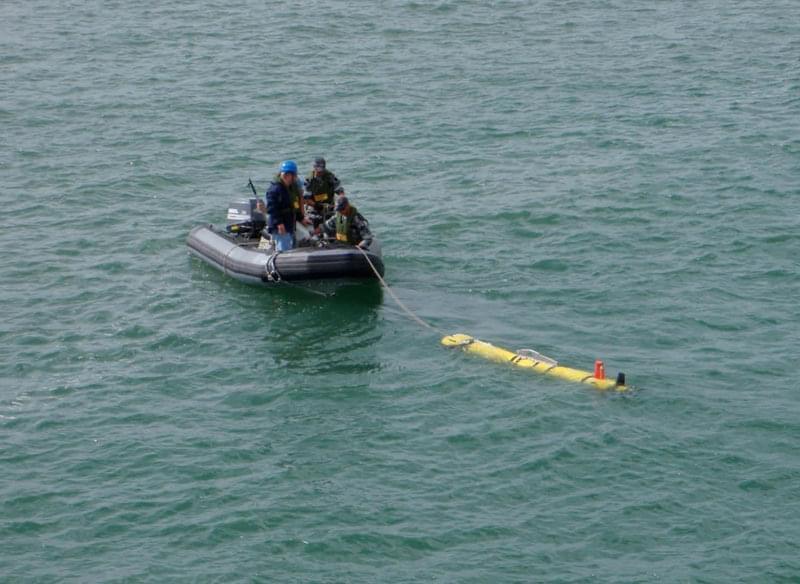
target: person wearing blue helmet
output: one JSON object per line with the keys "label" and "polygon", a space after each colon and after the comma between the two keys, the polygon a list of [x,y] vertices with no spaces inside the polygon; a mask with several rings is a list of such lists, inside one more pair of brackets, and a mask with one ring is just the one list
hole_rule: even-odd
{"label": "person wearing blue helmet", "polygon": [[292,160],[287,160],[281,163],[279,172],[270,184],[266,192],[266,205],[268,216],[267,229],[275,243],[276,251],[288,251],[294,247],[295,224],[298,219],[307,224],[308,222],[303,214],[302,203],[302,187],[297,177],[298,170],[296,162]]}

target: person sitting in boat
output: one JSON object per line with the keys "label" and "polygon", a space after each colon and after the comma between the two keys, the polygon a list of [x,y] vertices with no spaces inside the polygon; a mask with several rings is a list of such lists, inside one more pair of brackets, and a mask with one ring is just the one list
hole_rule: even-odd
{"label": "person sitting in boat", "polygon": [[279,172],[270,184],[265,195],[268,216],[267,229],[275,243],[276,251],[286,251],[292,249],[294,245],[295,222],[299,219],[305,224],[311,223],[304,216],[302,206],[302,187],[297,179],[297,164],[292,160],[286,160],[281,164]]}
{"label": "person sitting in boat", "polygon": [[372,241],[372,235],[367,220],[357,211],[356,207],[350,204],[342,188],[342,193],[337,199],[335,207],[335,215],[322,224],[321,229],[329,238],[335,236],[337,241],[363,248],[368,248]]}
{"label": "person sitting in boat", "polygon": [[309,219],[315,230],[326,218],[323,213],[317,212],[314,204],[313,197],[309,192],[305,192],[303,195],[305,217]]}
{"label": "person sitting in boat", "polygon": [[[340,182],[333,172],[326,169],[326,163],[325,159],[321,157],[317,157],[314,161],[312,170],[305,180],[304,186],[307,193],[310,193],[315,210],[321,214],[333,207],[335,191],[340,187]],[[325,205],[328,206],[326,210]]]}

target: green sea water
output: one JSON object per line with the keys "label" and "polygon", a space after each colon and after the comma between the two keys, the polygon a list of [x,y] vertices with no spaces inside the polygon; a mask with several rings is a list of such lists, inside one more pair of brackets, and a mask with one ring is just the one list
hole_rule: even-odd
{"label": "green sea water", "polygon": [[[800,350],[800,5],[795,0],[715,2],[521,1],[233,2],[10,2],[0,8],[0,582],[800,582],[800,396],[796,371]],[[350,285],[329,298],[292,288],[264,289],[238,283],[189,256],[184,238],[194,225],[223,221],[228,202],[248,195],[248,177],[263,191],[281,159],[295,158],[304,170],[322,154],[383,243],[387,284],[413,312],[442,332],[463,332],[511,349],[532,348],[581,370],[602,358],[610,375],[623,370],[635,391],[620,397],[441,348],[438,334],[415,324],[378,285]]]}

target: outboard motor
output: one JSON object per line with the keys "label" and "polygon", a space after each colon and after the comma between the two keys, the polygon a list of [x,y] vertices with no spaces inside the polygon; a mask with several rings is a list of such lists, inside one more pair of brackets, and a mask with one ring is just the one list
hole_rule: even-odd
{"label": "outboard motor", "polygon": [[241,235],[252,238],[259,237],[266,224],[266,215],[261,211],[256,208],[257,202],[257,198],[251,198],[246,201],[236,201],[229,204],[227,216],[227,222],[226,231],[230,233]]}

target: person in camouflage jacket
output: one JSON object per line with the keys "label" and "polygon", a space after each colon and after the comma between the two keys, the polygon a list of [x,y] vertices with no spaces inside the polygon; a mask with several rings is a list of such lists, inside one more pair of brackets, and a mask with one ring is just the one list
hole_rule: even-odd
{"label": "person in camouflage jacket", "polygon": [[306,193],[310,194],[311,200],[316,211],[321,214],[324,210],[324,205],[328,205],[329,210],[333,206],[335,192],[341,187],[340,182],[333,172],[327,170],[325,158],[319,157],[314,160],[313,168],[310,174],[306,177],[304,185]]}
{"label": "person in camouflage jacket", "polygon": [[336,238],[339,242],[364,248],[368,248],[372,242],[373,237],[367,221],[358,211],[355,206],[351,205],[345,195],[341,194],[337,200],[335,208],[336,214],[321,225],[321,229],[327,236]]}

